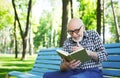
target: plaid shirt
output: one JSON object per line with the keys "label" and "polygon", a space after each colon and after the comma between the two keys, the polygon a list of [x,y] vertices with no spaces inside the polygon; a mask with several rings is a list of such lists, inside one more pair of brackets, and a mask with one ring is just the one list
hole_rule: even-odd
{"label": "plaid shirt", "polygon": [[[93,59],[90,60],[84,63],[77,67],[77,69],[85,69],[97,67],[100,69],[102,68],[101,62],[105,60],[107,60],[107,54],[105,50],[104,46],[100,37],[97,32],[93,31],[84,31],[83,38],[84,39],[80,42],[79,42],[84,48],[93,52],[97,52],[98,58],[100,60],[96,61]],[[71,37],[69,38],[64,42],[63,46],[64,50],[70,53],[71,51],[72,53],[72,51],[71,47],[74,46],[78,45],[77,44],[77,43],[73,41]]]}

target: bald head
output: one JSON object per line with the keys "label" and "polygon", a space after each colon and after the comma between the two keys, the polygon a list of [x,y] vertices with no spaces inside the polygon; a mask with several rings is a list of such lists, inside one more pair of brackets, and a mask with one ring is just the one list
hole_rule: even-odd
{"label": "bald head", "polygon": [[68,29],[71,28],[76,27],[74,28],[79,28],[80,26],[84,26],[84,25],[81,19],[77,18],[73,18],[73,20],[72,18],[68,24]]}

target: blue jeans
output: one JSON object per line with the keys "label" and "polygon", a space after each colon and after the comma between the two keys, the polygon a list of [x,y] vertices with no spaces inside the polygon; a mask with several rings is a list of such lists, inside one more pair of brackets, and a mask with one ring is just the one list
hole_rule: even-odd
{"label": "blue jeans", "polygon": [[43,78],[103,78],[102,71],[97,68],[93,68],[84,70],[77,69],[71,70],[64,72],[59,71],[49,72],[44,73]]}

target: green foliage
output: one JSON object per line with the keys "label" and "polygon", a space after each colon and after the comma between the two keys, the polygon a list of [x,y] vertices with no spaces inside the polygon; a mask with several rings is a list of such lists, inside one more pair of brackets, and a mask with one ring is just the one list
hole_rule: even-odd
{"label": "green foliage", "polygon": [[15,0],[15,4],[17,12],[20,22],[20,23],[22,27],[23,32],[25,32],[26,22],[27,14],[28,8],[28,4],[29,0],[23,0],[25,1],[19,0]]}
{"label": "green foliage", "polygon": [[[107,0],[109,1],[106,1],[106,5],[107,9],[105,11],[106,19],[105,17],[106,26],[109,26],[109,29],[107,30],[109,30],[111,34],[111,38],[106,41],[107,43],[116,42],[117,39],[116,32],[115,24],[112,10],[111,5],[111,1]],[[113,1],[113,5],[117,19],[118,19],[117,22],[118,20],[119,30],[120,28],[120,21],[119,23],[120,19],[119,21],[120,17],[120,14],[119,16],[120,12],[120,8],[119,10],[118,5],[119,5],[117,1]]]}
{"label": "green foliage", "polygon": [[11,31],[12,27],[11,27],[13,24],[13,20],[14,14],[12,12],[12,4],[11,6],[10,1],[4,0],[0,0],[0,42],[1,40],[0,45],[0,52],[3,53],[7,52],[7,49],[8,51],[10,44],[9,46],[10,42],[11,38],[10,40],[11,35],[10,37],[11,34]]}
{"label": "green foliage", "polygon": [[44,13],[40,19],[39,24],[39,26],[38,26],[36,31],[34,32],[35,36],[34,39],[34,43],[35,49],[39,49],[40,47],[44,48],[42,47],[57,47],[59,42],[58,41],[60,40],[60,36],[59,33],[60,35],[60,30],[56,29],[58,28],[58,26],[54,26],[53,23],[53,19],[50,13],[46,12],[44,12]]}
{"label": "green foliage", "polygon": [[37,31],[33,33],[35,34],[34,40],[34,44],[36,47],[37,49],[41,44],[44,48],[45,47],[45,43],[49,41],[48,40],[47,38],[49,37],[49,33],[51,33],[50,30],[51,30],[50,25],[51,27],[51,21],[50,23],[51,19],[51,17],[49,14],[45,16],[44,14],[43,17],[40,18],[40,23],[39,21],[40,25],[37,27]]}
{"label": "green foliage", "polygon": [[11,7],[10,2],[8,2],[5,0],[0,0],[0,30],[4,28],[4,27],[11,26],[11,25],[13,22],[13,15],[11,11],[12,5]]}
{"label": "green foliage", "polygon": [[89,29],[90,30],[96,29],[96,5],[97,7],[96,2],[95,0],[85,0],[87,1],[82,0],[78,0],[80,3],[79,13],[80,17],[83,21],[85,25],[87,30]]}

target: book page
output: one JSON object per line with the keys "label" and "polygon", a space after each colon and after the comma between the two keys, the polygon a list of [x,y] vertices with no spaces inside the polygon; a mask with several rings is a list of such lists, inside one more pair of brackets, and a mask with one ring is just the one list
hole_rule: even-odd
{"label": "book page", "polygon": [[58,52],[65,55],[66,56],[70,55],[69,54],[68,52],[61,50],[57,50],[57,52]]}
{"label": "book page", "polygon": [[84,50],[84,48],[80,48],[82,49],[79,49],[70,53],[71,54],[73,54],[82,50]]}

